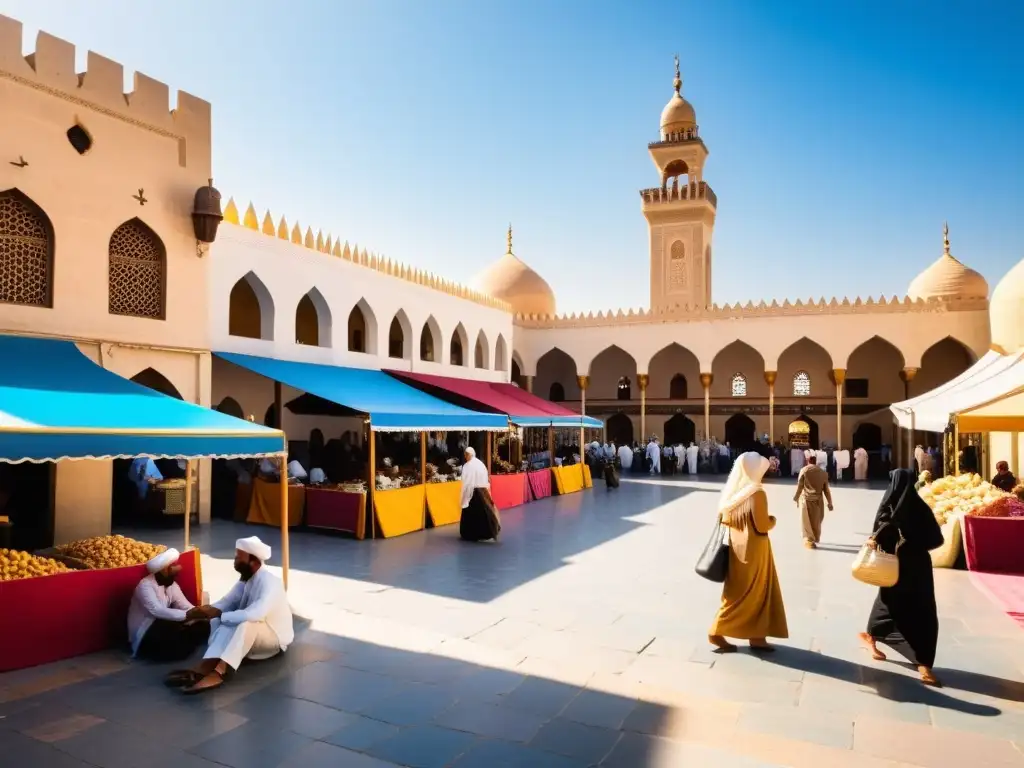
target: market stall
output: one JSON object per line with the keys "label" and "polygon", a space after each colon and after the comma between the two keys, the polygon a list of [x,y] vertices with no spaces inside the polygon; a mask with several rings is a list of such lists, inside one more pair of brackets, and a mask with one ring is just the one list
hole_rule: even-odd
{"label": "market stall", "polygon": [[[437,398],[380,371],[280,360],[230,353],[215,353],[223,360],[336,405],[338,413],[362,418],[367,432],[368,456],[366,481],[369,495],[365,505],[372,511],[368,516],[369,537],[392,537],[426,528],[429,501],[428,491],[428,471],[426,459],[427,433],[433,431],[507,431],[509,422],[506,415],[474,411]],[[410,433],[417,436],[420,444],[419,458],[413,462],[393,462],[392,457],[378,455],[378,434]],[[355,478],[337,478],[348,483]]]}
{"label": "market stall", "polygon": [[[182,585],[188,595],[197,602],[202,592],[198,550],[189,549],[190,500],[195,458],[274,456],[284,465],[284,434],[167,396],[120,377],[89,360],[72,341],[0,335],[0,356],[6,362],[0,370],[0,462],[41,464],[84,459],[96,460],[143,457],[188,460]],[[145,572],[144,561],[158,549],[151,545],[108,535],[35,554],[6,550],[0,570],[0,614],[16,618],[16,631],[0,632],[0,671],[21,668],[97,651],[125,642],[127,605],[132,591]],[[287,584],[288,539],[286,527],[282,531],[281,564]]]}
{"label": "market stall", "polygon": [[333,487],[310,487],[305,490],[306,516],[306,523],[308,527],[350,533],[360,540],[365,539],[366,523],[366,492],[362,488],[339,486]]}

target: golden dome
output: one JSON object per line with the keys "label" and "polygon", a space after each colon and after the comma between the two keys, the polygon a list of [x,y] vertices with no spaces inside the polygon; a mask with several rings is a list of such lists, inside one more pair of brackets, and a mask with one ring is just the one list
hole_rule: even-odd
{"label": "golden dome", "polygon": [[911,299],[948,298],[988,298],[988,284],[981,274],[967,267],[951,255],[948,237],[948,225],[944,229],[944,252],[942,256],[917,276],[910,284],[907,293]]}
{"label": "golden dome", "polygon": [[1006,354],[1013,353],[1024,347],[1024,259],[1007,273],[993,291],[990,303],[990,319],[992,347]]}
{"label": "golden dome", "polygon": [[676,67],[675,78],[673,83],[675,92],[663,110],[661,115],[660,126],[663,137],[696,127],[696,118],[693,106],[681,96],[681,87],[682,83],[679,68],[679,61],[677,56],[675,60]]}
{"label": "golden dome", "polygon": [[512,253],[512,231],[510,225],[508,233],[508,250],[501,258],[473,278],[471,287],[494,298],[507,302],[516,314],[554,315],[556,310],[555,297],[553,291],[545,280]]}

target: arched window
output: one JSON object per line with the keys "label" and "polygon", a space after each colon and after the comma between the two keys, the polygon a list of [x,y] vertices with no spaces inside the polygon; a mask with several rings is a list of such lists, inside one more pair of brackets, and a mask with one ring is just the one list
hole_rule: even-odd
{"label": "arched window", "polygon": [[392,322],[389,331],[389,357],[401,359],[404,353],[404,331],[397,315]]}
{"label": "arched window", "polygon": [[465,365],[464,348],[463,338],[464,330],[460,334],[461,324],[453,333],[450,342],[450,364],[456,366],[461,366]]}
{"label": "arched window", "polygon": [[617,400],[627,400],[631,399],[631,383],[630,379],[628,376],[622,377],[618,380],[617,391]]}
{"label": "arched window", "polygon": [[41,209],[19,191],[12,189],[0,193],[0,302],[45,307],[52,307],[52,280],[54,237],[51,223]]}
{"label": "arched window", "polygon": [[305,345],[318,346],[320,342],[319,337],[319,319],[315,305],[308,294],[300,299],[296,311],[296,343]]}
{"label": "arched window", "polygon": [[367,326],[366,319],[361,308],[357,305],[351,310],[348,320],[348,350],[353,352],[366,353],[366,340]]}
{"label": "arched window", "polygon": [[675,374],[670,382],[670,399],[686,399],[688,396],[688,391],[687,380],[683,374]]}
{"label": "arched window", "polygon": [[565,400],[565,393],[563,385],[557,382],[551,384],[549,391],[549,400],[553,402],[561,402]]}
{"label": "arched window", "polygon": [[253,272],[249,272],[237,281],[230,293],[228,318],[229,334],[233,336],[269,340],[273,340],[274,319],[275,311],[272,297],[264,284]]}
{"label": "arched window", "polygon": [[731,382],[731,393],[733,397],[745,397],[747,394],[747,382],[745,377],[739,373],[733,375]]}
{"label": "arched window", "polygon": [[108,273],[110,314],[157,319],[163,319],[165,306],[165,273],[166,253],[162,240],[147,226],[137,218],[124,223],[115,230],[109,241],[109,264]]}
{"label": "arched window", "polygon": [[434,340],[434,336],[431,328],[429,322],[424,324],[420,338],[420,359],[424,361],[435,362]]}
{"label": "arched window", "polygon": [[674,287],[683,288],[687,287],[687,269],[685,255],[685,247],[682,241],[676,241],[671,245],[670,252],[670,282]]}
{"label": "arched window", "polygon": [[809,396],[811,392],[811,383],[809,375],[806,371],[799,371],[794,375],[793,382],[793,396],[804,397]]}

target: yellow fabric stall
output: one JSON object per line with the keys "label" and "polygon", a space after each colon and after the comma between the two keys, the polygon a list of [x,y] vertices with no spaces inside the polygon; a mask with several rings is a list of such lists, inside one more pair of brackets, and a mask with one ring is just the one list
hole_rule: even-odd
{"label": "yellow fabric stall", "polygon": [[583,473],[583,487],[588,489],[593,487],[593,482],[591,470],[589,465],[585,464],[581,464],[582,469]]}
{"label": "yellow fabric stall", "polygon": [[1024,431],[1024,390],[1015,390],[989,402],[965,410],[956,415],[959,431],[963,433],[970,432],[1017,432]]}
{"label": "yellow fabric stall", "polygon": [[[277,481],[269,482],[257,477],[252,484],[252,495],[249,506],[246,522],[254,524],[260,524],[279,527],[281,523],[280,496],[280,487]],[[305,504],[305,486],[301,485],[290,484],[288,490],[288,526],[293,527],[299,525],[302,521]]]}
{"label": "yellow fabric stall", "polygon": [[380,535],[386,538],[398,536],[424,529],[425,485],[419,484],[404,488],[381,491],[376,489],[373,494],[374,513]]}
{"label": "yellow fabric stall", "polygon": [[451,481],[442,483],[427,483],[426,488],[426,498],[427,510],[434,527],[460,522],[461,516],[461,481]]}
{"label": "yellow fabric stall", "polygon": [[577,492],[582,490],[584,486],[584,476],[580,465],[572,465],[552,468],[557,494],[562,495]]}

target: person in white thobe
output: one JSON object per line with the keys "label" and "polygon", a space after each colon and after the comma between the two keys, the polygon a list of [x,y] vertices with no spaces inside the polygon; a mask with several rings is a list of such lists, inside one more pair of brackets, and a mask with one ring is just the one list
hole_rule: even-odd
{"label": "person in white thobe", "polygon": [[696,475],[698,470],[698,459],[699,449],[693,442],[685,450],[688,467],[689,474]]}
{"label": "person in white thobe", "polygon": [[461,508],[466,509],[472,499],[474,490],[478,488],[489,489],[489,478],[487,469],[483,462],[476,457],[475,449],[470,447],[465,449],[466,461],[462,468],[461,475]]}
{"label": "person in white thobe", "polygon": [[868,452],[862,447],[858,447],[854,452],[854,480],[867,480],[868,468],[869,461]]}
{"label": "person in white thobe", "polygon": [[147,562],[148,575],[141,580],[134,590],[127,616],[128,634],[133,656],[158,661],[176,661],[186,658],[208,638],[209,625],[205,620],[186,622],[187,613],[195,606],[185,597],[175,578],[182,568],[178,564],[179,552],[172,548],[157,555]]}
{"label": "person in white thobe", "polygon": [[650,475],[660,474],[661,468],[661,451],[659,447],[657,438],[655,436],[648,444],[646,451],[646,455],[651,464],[650,471]]}
{"label": "person in white thobe", "polygon": [[631,469],[633,458],[633,451],[629,446],[624,444],[618,450],[618,454],[621,466],[624,471]]}
{"label": "person in white thobe", "polygon": [[172,672],[167,681],[169,685],[177,685],[190,694],[221,687],[230,671],[236,671],[244,659],[265,660],[285,651],[294,639],[293,619],[282,580],[262,566],[271,557],[271,548],[255,536],[237,539],[234,566],[241,578],[225,597],[209,606],[196,607],[187,613],[188,618],[209,618],[211,626],[210,641],[202,663],[196,670]]}

